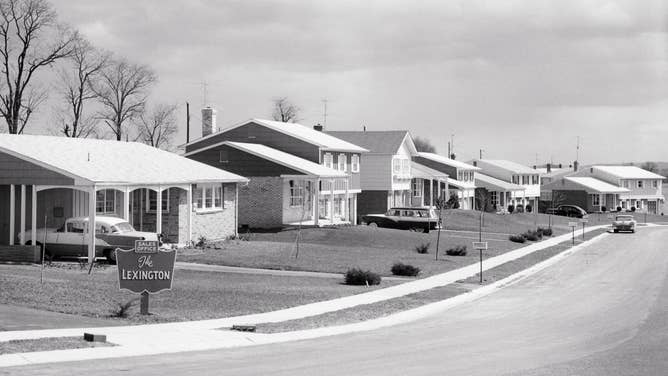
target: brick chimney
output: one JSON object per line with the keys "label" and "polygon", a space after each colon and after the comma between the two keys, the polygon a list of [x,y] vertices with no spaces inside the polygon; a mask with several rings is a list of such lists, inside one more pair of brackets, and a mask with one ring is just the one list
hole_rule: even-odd
{"label": "brick chimney", "polygon": [[202,125],[202,137],[204,137],[217,132],[218,130],[216,123],[216,111],[212,108],[207,106],[201,110]]}
{"label": "brick chimney", "polygon": [[546,166],[546,172],[549,173],[551,172],[551,167],[552,169],[551,163],[547,163]]}
{"label": "brick chimney", "polygon": [[578,161],[574,161],[573,164],[573,170],[577,172],[578,171],[578,167],[579,165]]}
{"label": "brick chimney", "polygon": [[313,128],[314,130],[322,132],[323,130],[323,126],[321,124],[317,124],[313,126]]}

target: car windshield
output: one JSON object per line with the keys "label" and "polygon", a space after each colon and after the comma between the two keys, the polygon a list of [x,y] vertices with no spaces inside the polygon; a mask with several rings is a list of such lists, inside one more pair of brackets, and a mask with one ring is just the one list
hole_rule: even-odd
{"label": "car windshield", "polygon": [[617,215],[616,220],[621,221],[625,221],[632,220],[633,218],[632,216],[628,216],[624,215],[626,216],[618,216]]}
{"label": "car windshield", "polygon": [[133,232],[134,228],[127,222],[121,222],[112,226],[112,232],[116,233]]}

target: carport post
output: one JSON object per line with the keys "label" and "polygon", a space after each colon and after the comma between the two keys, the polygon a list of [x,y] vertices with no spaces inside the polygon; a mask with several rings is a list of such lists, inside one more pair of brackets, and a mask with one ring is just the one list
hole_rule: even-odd
{"label": "carport post", "polygon": [[88,262],[93,265],[95,258],[95,231],[96,209],[96,190],[94,184],[89,190],[89,204],[88,211],[89,209],[88,220],[89,241],[88,244]]}
{"label": "carport post", "polygon": [[162,188],[158,187],[156,195],[156,231],[159,236],[162,232]]}
{"label": "carport post", "polygon": [[37,242],[36,237],[37,239],[37,187],[34,185],[32,185],[31,200],[31,233],[32,245],[35,246]]}
{"label": "carport post", "polygon": [[10,207],[9,212],[10,210],[9,227],[9,245],[14,245],[15,227],[15,186],[12,184],[10,184]]}
{"label": "carport post", "polygon": [[432,208],[434,203],[433,204],[434,199],[433,184],[433,180],[431,179],[429,179],[429,183],[430,187],[429,191],[430,197],[430,201],[429,205],[431,209]]}
{"label": "carport post", "polygon": [[[188,245],[192,245],[192,214],[193,210],[192,203],[192,196],[193,198],[192,192],[193,186],[191,183],[187,192],[187,216],[188,214],[187,222],[188,230],[187,237],[187,241]],[[238,199],[235,204],[238,209]]]}
{"label": "carport post", "polygon": [[319,211],[320,213],[319,207],[320,201],[319,203],[320,191],[320,179],[315,179],[312,187],[312,191],[311,193],[313,196],[313,216],[314,224],[315,226],[319,226]]}
{"label": "carport post", "polygon": [[[26,187],[22,183],[20,192],[21,196],[20,209],[20,232],[21,236],[20,241],[20,245],[25,245],[25,225],[26,203]],[[32,239],[33,243],[37,240],[36,239]]]}
{"label": "carport post", "polygon": [[124,203],[123,218],[127,221],[129,222],[130,214],[129,216],[130,209],[129,211],[130,196],[129,198],[130,193],[130,189],[126,186],[124,192]]}

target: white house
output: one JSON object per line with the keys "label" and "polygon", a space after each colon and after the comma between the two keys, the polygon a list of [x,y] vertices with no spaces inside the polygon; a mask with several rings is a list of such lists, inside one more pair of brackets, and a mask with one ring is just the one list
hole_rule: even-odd
{"label": "white house", "polygon": [[509,195],[507,198],[507,205],[512,205],[516,207],[530,205],[534,208],[537,208],[538,203],[540,196],[540,175],[538,171],[529,167],[507,160],[477,159],[470,162],[480,168],[482,173],[499,180],[524,188],[523,190],[515,189],[507,191]]}
{"label": "white house", "polygon": [[461,209],[475,209],[475,187],[476,189],[475,179],[476,171],[481,170],[478,167],[433,153],[419,152],[413,159],[415,162],[448,175],[447,184],[448,196],[454,194],[458,197],[459,203]]}
{"label": "white house", "polygon": [[658,213],[658,208],[665,200],[662,190],[662,181],[667,178],[662,176],[635,166],[600,166],[597,165],[582,169],[579,174],[591,176],[626,189],[629,191],[620,194],[618,205],[623,209],[633,209],[654,213]]}

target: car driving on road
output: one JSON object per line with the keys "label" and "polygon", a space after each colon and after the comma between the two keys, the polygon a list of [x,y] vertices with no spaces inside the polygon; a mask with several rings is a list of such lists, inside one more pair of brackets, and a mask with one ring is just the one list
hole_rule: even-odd
{"label": "car driving on road", "polygon": [[613,232],[617,233],[621,231],[629,231],[633,233],[635,232],[636,224],[635,218],[631,215],[617,215],[614,220],[612,224]]}
{"label": "car driving on road", "polygon": [[[74,217],[66,220],[61,228],[38,228],[36,232],[36,244],[41,245],[45,242],[45,258],[50,259],[64,257],[83,257],[87,255],[89,239],[88,232],[88,217]],[[157,241],[158,237],[156,233],[136,231],[128,222],[123,219],[115,217],[97,216],[95,222],[95,249],[96,257],[104,257],[112,264],[116,262],[114,249],[118,248],[127,249],[133,248],[135,240],[152,240]],[[19,235],[19,238],[24,238],[27,244],[32,244],[32,231],[27,231]]]}
{"label": "car driving on road", "polygon": [[362,217],[363,222],[370,226],[386,227],[387,228],[423,230],[424,232],[428,232],[432,229],[436,228],[438,220],[433,210],[428,208],[396,207],[389,210],[383,214],[369,214]]}

